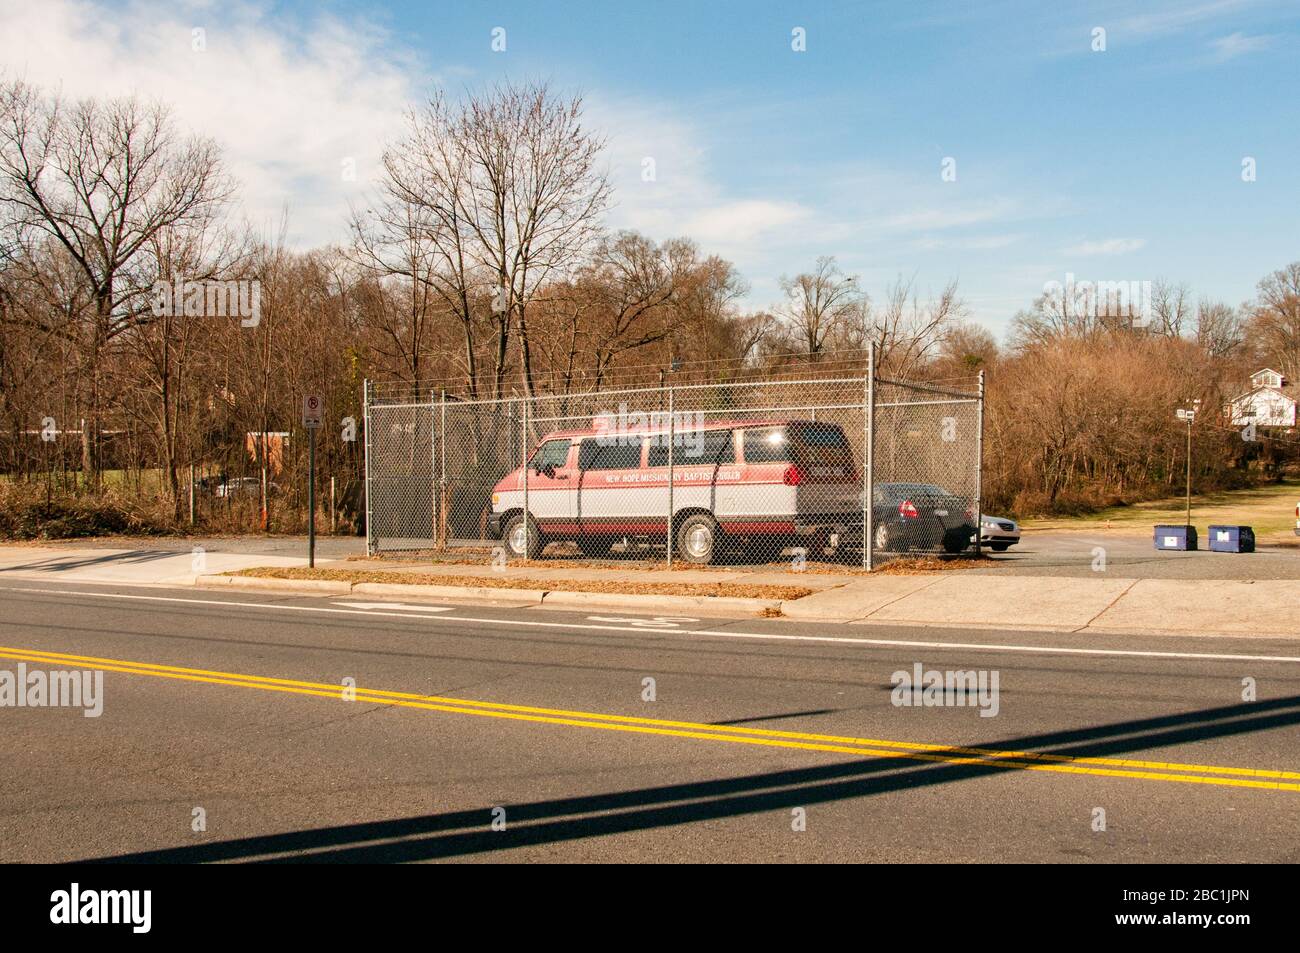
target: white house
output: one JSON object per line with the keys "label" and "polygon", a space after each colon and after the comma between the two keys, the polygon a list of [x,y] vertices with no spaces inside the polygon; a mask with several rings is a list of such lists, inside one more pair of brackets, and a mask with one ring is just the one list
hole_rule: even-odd
{"label": "white house", "polygon": [[1232,400],[1227,407],[1230,422],[1236,426],[1245,426],[1252,422],[1259,427],[1295,427],[1297,417],[1297,404],[1296,393],[1281,373],[1269,368],[1258,370],[1250,379],[1252,390]]}

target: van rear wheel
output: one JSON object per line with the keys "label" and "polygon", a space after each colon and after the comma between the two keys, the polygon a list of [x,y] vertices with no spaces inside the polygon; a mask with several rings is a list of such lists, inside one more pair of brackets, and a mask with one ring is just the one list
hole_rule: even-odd
{"label": "van rear wheel", "polygon": [[719,549],[719,529],[715,520],[707,514],[695,514],[684,519],[678,526],[675,542],[676,553],[685,560],[693,564],[706,565],[712,563]]}

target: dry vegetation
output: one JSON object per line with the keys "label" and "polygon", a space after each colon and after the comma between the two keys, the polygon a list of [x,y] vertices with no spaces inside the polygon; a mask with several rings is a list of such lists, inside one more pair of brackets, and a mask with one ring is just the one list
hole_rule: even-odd
{"label": "dry vegetation", "polygon": [[[582,101],[539,86],[500,86],[452,103],[439,98],[414,108],[404,134],[389,144],[375,191],[353,216],[349,243],[301,252],[237,226],[231,211],[239,189],[212,140],[181,135],[164,107],[132,99],[63,101],[53,92],[11,79],[0,83],[0,470],[24,490],[5,496],[0,534],[173,530],[187,525],[190,467],[201,477],[270,477],[269,498],[215,499],[205,483],[196,503],[203,531],[300,530],[305,522],[305,443],[297,422],[302,394],[323,394],[327,421],[360,420],[363,379],[394,381],[419,393],[472,397],[576,392],[659,380],[666,368],[682,383],[862,372],[865,346],[876,344],[884,374],[908,379],[965,379],[988,370],[986,509],[1020,515],[1067,513],[1170,494],[1182,480],[1182,431],[1171,419],[1175,406],[1199,397],[1197,485],[1209,489],[1244,486],[1280,475],[1294,458],[1298,435],[1272,434],[1256,445],[1243,444],[1221,419],[1222,400],[1243,390],[1247,372],[1266,364],[1300,380],[1300,262],[1265,276],[1255,299],[1238,307],[1192,298],[1187,287],[1158,286],[1154,321],[1147,329],[1088,316],[1060,297],[1042,296],[1017,318],[1013,337],[1002,346],[970,323],[954,283],[928,297],[905,280],[868,290],[827,256],[781,280],[787,299],[771,311],[742,308],[747,285],[731,264],[684,237],[663,240],[601,228],[612,194],[603,172],[604,139],[583,124]],[[260,289],[260,317],[251,327],[232,317],[157,313],[157,281],[252,280]],[[335,477],[340,528],[355,532],[360,521],[362,445],[327,429],[318,450],[321,501]],[[281,467],[259,434],[287,433]]]}
{"label": "dry vegetation", "polygon": [[728,597],[786,601],[801,598],[815,591],[807,587],[720,582],[716,583],[642,582],[605,579],[556,579],[508,575],[472,576],[433,572],[387,572],[374,570],[291,567],[251,569],[229,574],[262,578],[340,581],[355,583],[386,583],[521,590],[529,590],[676,596]]}

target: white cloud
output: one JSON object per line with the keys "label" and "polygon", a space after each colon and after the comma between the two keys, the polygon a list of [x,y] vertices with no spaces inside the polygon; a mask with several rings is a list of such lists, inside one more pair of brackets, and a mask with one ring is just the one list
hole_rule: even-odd
{"label": "white cloud", "polygon": [[1004,219],[1012,210],[1008,202],[996,201],[941,207],[913,208],[887,216],[882,223],[885,227],[903,230],[943,230],[987,223]]}
{"label": "white cloud", "polygon": [[[272,24],[264,7],[244,2],[110,5],[80,0],[0,0],[0,62],[13,75],[72,97],[134,95],[171,104],[178,124],[187,131],[212,137],[221,145],[230,171],[239,179],[240,212],[261,230],[274,234],[287,208],[290,241],[304,247],[345,237],[348,200],[360,200],[375,172],[384,140],[399,130],[405,105],[428,90],[417,87],[418,64],[391,49],[386,34],[366,21],[321,14],[300,22],[278,15]],[[344,181],[343,167],[347,159],[355,161],[356,181]],[[203,50],[194,50],[194,29],[202,29]]]}
{"label": "white cloud", "polygon": [[923,238],[914,243],[915,248],[926,251],[947,249],[979,251],[1005,248],[1020,241],[1025,237],[1021,234],[994,234],[996,235],[947,238]]}
{"label": "white cloud", "polygon": [[1256,0],[1212,0],[1205,3],[1189,5],[1179,3],[1122,19],[1118,24],[1118,29],[1121,34],[1157,35],[1178,32],[1199,23],[1241,10],[1253,4]]}
{"label": "white cloud", "polygon": [[1271,46],[1275,38],[1271,35],[1258,35],[1250,36],[1237,31],[1227,36],[1211,41],[1214,59],[1221,62],[1240,56],[1264,50]]}
{"label": "white cloud", "polygon": [[1075,256],[1098,256],[1126,254],[1143,248],[1147,243],[1145,239],[1137,238],[1110,238],[1096,241],[1085,241],[1064,250],[1064,254]]}

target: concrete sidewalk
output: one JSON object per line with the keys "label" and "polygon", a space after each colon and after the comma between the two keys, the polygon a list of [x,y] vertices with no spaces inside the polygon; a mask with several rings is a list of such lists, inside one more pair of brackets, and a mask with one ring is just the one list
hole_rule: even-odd
{"label": "concrete sidewalk", "polygon": [[[47,578],[76,581],[166,585],[193,584],[199,577],[265,566],[306,566],[306,558],[218,552],[206,549],[199,553],[160,548],[112,549],[0,545],[0,577]],[[331,561],[318,558],[317,565],[323,565]]]}
{"label": "concrete sidewalk", "polygon": [[859,624],[922,625],[993,629],[1300,637],[1300,581],[1194,580],[1107,578],[1088,579],[1006,575],[992,576],[954,572],[927,576],[865,578],[782,605],[783,615],[792,619]]}
{"label": "concrete sidewalk", "polygon": [[[731,615],[780,614],[788,619],[822,623],[1026,630],[1300,637],[1300,580],[1156,579],[1112,577],[1099,573],[1093,578],[1035,576],[955,570],[923,575],[863,575],[784,571],[767,566],[718,570],[666,570],[581,566],[537,566],[439,565],[444,573],[487,579],[505,574],[538,584],[526,589],[239,577],[222,574],[257,567],[305,566],[305,558],[207,551],[199,564],[191,554],[165,550],[113,550],[0,546],[0,577],[154,585],[179,585],[373,597],[446,603],[490,603],[529,607]],[[786,600],[565,591],[565,582],[580,580],[609,582],[728,583],[797,586],[816,590],[803,598]],[[366,571],[372,564],[318,559],[318,565]],[[430,565],[384,566],[384,572],[430,572]]]}

